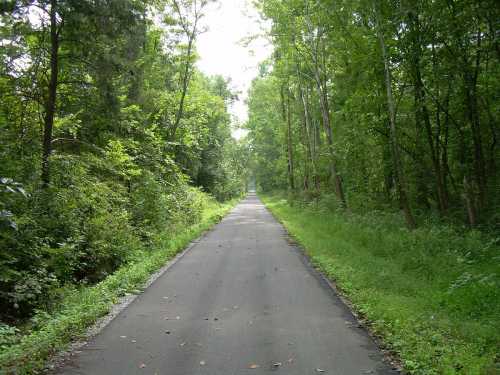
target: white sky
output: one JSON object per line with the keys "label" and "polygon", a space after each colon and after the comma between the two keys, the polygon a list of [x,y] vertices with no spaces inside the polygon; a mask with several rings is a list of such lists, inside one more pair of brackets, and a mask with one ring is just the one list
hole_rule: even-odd
{"label": "white sky", "polygon": [[[257,11],[251,4],[250,0],[219,0],[217,4],[210,5],[203,20],[204,24],[208,27],[208,31],[198,37],[197,48],[200,58],[197,64],[200,70],[209,75],[219,74],[227,78],[231,78],[233,90],[240,92],[239,99],[230,110],[240,123],[244,123],[247,119],[247,107],[245,102],[251,82],[258,74],[258,64],[271,55],[272,47],[263,37],[255,38],[247,48],[242,43],[242,39],[255,35],[262,34],[262,25]],[[233,132],[233,136],[237,138],[242,136],[242,129]]]}

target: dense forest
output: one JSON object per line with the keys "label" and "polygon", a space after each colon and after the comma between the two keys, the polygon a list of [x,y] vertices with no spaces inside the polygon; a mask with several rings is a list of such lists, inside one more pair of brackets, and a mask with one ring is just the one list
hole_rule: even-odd
{"label": "dense forest", "polygon": [[498,229],[500,206],[498,163],[500,154],[498,142],[499,82],[498,7],[495,1],[337,1],[333,7],[327,1],[281,1],[267,0],[259,2],[263,15],[272,22],[271,39],[275,49],[272,61],[262,66],[261,77],[254,82],[249,99],[250,117],[248,126],[255,151],[257,178],[263,190],[284,189],[312,197],[320,192],[332,192],[339,206],[354,210],[401,208],[409,228],[415,228],[419,222],[431,216],[466,224],[472,227],[480,226]]}
{"label": "dense forest", "polygon": [[417,374],[494,374],[499,369],[500,279],[500,150],[499,143],[500,81],[499,6],[494,0],[389,1],[385,0],[251,0],[269,29],[263,31],[274,51],[261,65],[248,93],[247,136],[235,140],[231,106],[239,99],[229,77],[205,75],[197,66],[199,36],[206,31],[205,12],[216,0],[5,0],[0,7],[0,373],[34,373],[46,366],[46,361],[108,312],[119,297],[139,293],[146,280],[186,245],[220,219],[254,185],[265,204],[304,248],[312,263],[334,282],[355,312],[404,370]]}
{"label": "dense forest", "polygon": [[383,338],[384,348],[401,359],[404,370],[417,374],[496,374],[499,368],[500,280],[500,205],[499,144],[500,76],[498,28],[500,9],[496,1],[385,1],[259,0],[258,6],[263,17],[270,25],[269,37],[274,49],[272,57],[262,64],[249,92],[248,140],[252,149],[255,175],[263,200],[310,256],[313,263],[325,273],[349,299],[360,316],[368,321],[373,333]]}
{"label": "dense forest", "polygon": [[94,284],[111,274],[141,249],[150,247],[158,236],[199,221],[203,205],[210,195],[221,202],[240,195],[245,186],[243,164],[246,148],[231,137],[231,119],[227,108],[235,98],[228,81],[220,76],[206,77],[196,67],[196,38],[203,31],[200,21],[206,1],[149,1],[121,0],[103,1],[52,0],[48,1],[2,1],[0,28],[1,37],[0,68],[0,320],[9,323],[31,316],[34,311],[56,304],[68,285]]}

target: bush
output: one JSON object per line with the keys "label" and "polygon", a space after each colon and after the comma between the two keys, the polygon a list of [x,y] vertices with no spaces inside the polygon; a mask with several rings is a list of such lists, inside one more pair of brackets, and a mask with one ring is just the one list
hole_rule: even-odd
{"label": "bush", "polygon": [[153,246],[158,239],[201,221],[204,209],[215,200],[196,188],[188,186],[186,177],[172,164],[161,173],[154,174],[147,169],[139,169],[120,142],[110,142],[102,158],[91,154],[52,156],[52,183],[46,190],[33,187],[34,194],[28,196],[20,186],[11,180],[5,180],[9,185],[9,191],[0,190],[1,197],[7,194],[9,199],[3,199],[2,208],[12,213],[0,228],[0,248],[7,250],[0,252],[0,319],[6,321],[24,320],[30,317],[35,309],[50,310],[69,286],[98,283],[149,246]]}

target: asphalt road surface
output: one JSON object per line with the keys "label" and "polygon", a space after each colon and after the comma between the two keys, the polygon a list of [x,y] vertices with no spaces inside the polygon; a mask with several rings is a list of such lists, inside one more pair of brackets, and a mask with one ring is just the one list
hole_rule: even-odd
{"label": "asphalt road surface", "polygon": [[307,263],[298,249],[287,241],[286,232],[255,195],[249,195],[232,212],[146,290],[56,373],[61,374],[111,375],[117,374],[200,375],[264,374],[273,372],[292,375],[325,374],[349,375],[354,374],[394,374],[390,367],[383,363],[381,353],[365,331],[359,327],[347,308],[329,287]]}

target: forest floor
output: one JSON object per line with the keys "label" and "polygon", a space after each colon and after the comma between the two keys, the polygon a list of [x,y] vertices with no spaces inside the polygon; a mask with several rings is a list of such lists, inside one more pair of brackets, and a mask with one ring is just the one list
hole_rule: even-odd
{"label": "forest floor", "polygon": [[296,241],[302,245],[315,266],[325,274],[350,301],[355,310],[365,321],[373,333],[381,338],[384,348],[391,351],[400,358],[405,369],[411,374],[464,374],[469,375],[496,374],[500,373],[500,291],[498,287],[500,249],[497,240],[485,233],[438,224],[423,224],[416,231],[407,231],[399,213],[375,212],[362,214],[348,213],[328,207],[326,202],[304,202],[287,200],[286,194],[262,195],[263,202],[283,224]]}
{"label": "forest floor", "polygon": [[384,360],[382,353],[333,290],[307,262],[300,250],[290,242],[285,231],[255,195],[251,195],[242,202],[219,224],[196,244],[99,333],[57,370],[57,374],[161,374],[168,370],[168,375],[225,374],[260,374],[272,371],[300,375],[323,373],[338,374],[392,374],[397,373]]}

